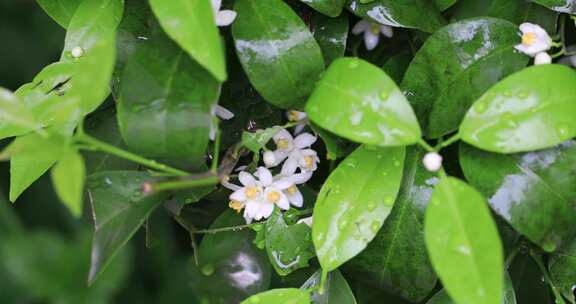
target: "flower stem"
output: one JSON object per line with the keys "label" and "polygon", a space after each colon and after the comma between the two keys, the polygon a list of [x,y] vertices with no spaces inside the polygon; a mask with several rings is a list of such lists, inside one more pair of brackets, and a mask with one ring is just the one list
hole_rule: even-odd
{"label": "flower stem", "polygon": [[203,174],[203,177],[195,177],[183,179],[178,180],[166,181],[155,183],[148,184],[148,191],[152,192],[169,191],[185,189],[216,185],[219,181],[217,176],[211,172],[208,174]]}
{"label": "flower stem", "polygon": [[75,139],[77,143],[83,144],[96,150],[117,156],[156,170],[173,175],[178,176],[188,176],[190,173],[177,169],[173,168],[164,164],[148,159],[101,141],[86,134],[78,133]]}
{"label": "flower stem", "polygon": [[244,229],[253,227],[257,225],[261,225],[263,223],[251,223],[253,224],[248,224],[235,226],[219,228],[209,229],[199,230],[193,231],[190,233],[197,234],[213,234],[221,232],[225,232],[242,230]]}
{"label": "flower stem", "polygon": [[556,304],[565,304],[564,298],[563,297],[554,284],[550,276],[548,271],[543,263],[541,255],[536,254],[533,250],[530,250],[530,254],[542,273],[544,279],[551,289],[554,295]]}
{"label": "flower stem", "polygon": [[460,140],[460,135],[461,134],[457,133],[445,141],[440,142],[435,148],[436,150],[440,150],[451,145],[459,140]]}
{"label": "flower stem", "polygon": [[418,144],[428,152],[437,152],[437,150],[428,144],[424,139],[420,138],[419,138],[417,142]]}
{"label": "flower stem", "polygon": [[218,127],[216,134],[214,145],[214,156],[212,162],[210,171],[214,173],[216,173],[218,168],[220,149],[221,137],[221,132],[219,128]]}

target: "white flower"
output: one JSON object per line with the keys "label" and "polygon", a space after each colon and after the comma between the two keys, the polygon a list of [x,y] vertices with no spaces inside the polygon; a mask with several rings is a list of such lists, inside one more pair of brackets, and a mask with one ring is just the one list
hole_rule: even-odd
{"label": "white flower", "polygon": [[515,46],[517,50],[526,54],[532,57],[536,56],[538,53],[546,51],[550,49],[552,45],[552,40],[548,34],[543,28],[536,24],[528,23],[522,23],[519,28],[522,33],[522,43]]}
{"label": "white flower", "polygon": [[283,192],[289,200],[290,204],[296,207],[302,207],[304,201],[303,196],[297,186],[298,185],[306,183],[312,176],[312,172],[304,172],[302,173],[294,174],[289,176],[285,176],[281,174],[275,177],[276,179],[286,181],[289,183],[289,187],[284,190]]}
{"label": "white flower", "polygon": [[254,175],[243,171],[239,173],[239,180],[243,187],[222,183],[227,187],[236,190],[229,196],[230,200],[229,206],[239,212],[244,208],[244,217],[249,224],[254,220],[259,220],[267,218],[272,214],[275,205],[284,210],[288,210],[290,206],[289,200],[283,192],[285,190],[291,186],[291,182],[284,179],[276,181],[275,182],[269,170],[263,167],[259,167]]}
{"label": "white flower", "polygon": [[263,154],[263,161],[266,167],[272,167],[276,165],[276,159],[275,155],[273,151],[265,151]]}
{"label": "white flower", "polygon": [[230,10],[220,10],[222,0],[211,0],[211,2],[214,13],[216,24],[218,26],[227,26],[231,24],[235,19],[237,15],[238,14],[234,11]]}
{"label": "white flower", "polygon": [[298,122],[300,123],[296,125],[294,130],[294,134],[300,134],[304,129],[306,125],[307,114],[304,112],[299,111],[295,110],[289,110],[291,111],[287,111],[286,115],[288,120],[292,122]]}
{"label": "white flower", "polygon": [[[277,148],[274,152],[276,160],[275,166],[281,163],[293,153],[309,147],[316,141],[316,137],[309,133],[303,133],[294,138],[286,129],[282,129],[273,136],[273,140]],[[285,176],[292,175],[290,174],[285,174]]]}
{"label": "white flower", "polygon": [[[223,120],[228,120],[233,118],[234,117],[234,113],[219,105],[215,105],[212,109],[211,114]],[[215,123],[212,123],[210,129],[209,133],[209,137],[210,141],[215,139],[217,129]]]}
{"label": "white flower", "polygon": [[303,172],[314,172],[317,168],[317,164],[320,160],[317,155],[316,151],[312,149],[294,149],[290,154],[288,158],[283,165],[281,170],[281,174],[287,176],[294,174],[298,168]]}
{"label": "white flower", "polygon": [[552,62],[552,58],[551,57],[548,53],[544,52],[540,52],[535,56],[534,63],[536,65],[546,64],[550,64]]}
{"label": "white flower", "polygon": [[365,20],[361,20],[353,27],[352,32],[354,35],[358,35],[364,32],[364,39],[365,45],[367,50],[373,50],[378,44],[380,40],[380,33],[389,38],[393,38],[393,29],[389,26],[371,22]]}
{"label": "white flower", "polygon": [[424,156],[423,161],[424,166],[428,171],[435,172],[439,170],[442,166],[442,161],[443,159],[441,155],[435,152],[429,152]]}

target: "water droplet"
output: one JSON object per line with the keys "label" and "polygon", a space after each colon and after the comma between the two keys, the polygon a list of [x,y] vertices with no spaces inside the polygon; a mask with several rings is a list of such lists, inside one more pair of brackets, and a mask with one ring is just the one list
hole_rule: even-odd
{"label": "water droplet", "polygon": [[465,255],[470,255],[471,252],[469,247],[465,245],[460,245],[459,247],[458,245],[457,251]]}
{"label": "water droplet", "polygon": [[384,100],[387,100],[389,97],[389,91],[382,91],[380,94],[380,98]]}
{"label": "water droplet", "polygon": [[396,166],[397,167],[401,165],[401,162],[397,160],[396,159],[393,163],[395,167]]}
{"label": "water droplet", "polygon": [[214,266],[211,264],[207,264],[201,268],[201,272],[206,276],[209,276],[213,274],[215,269],[214,270]]}
{"label": "water droplet", "polygon": [[474,107],[474,110],[478,113],[480,114],[485,112],[487,109],[487,108],[486,104],[482,102],[478,102]]}
{"label": "water droplet", "polygon": [[317,243],[321,243],[324,239],[324,234],[322,233],[320,233],[315,236],[315,240]]}
{"label": "water droplet", "polygon": [[507,90],[503,92],[503,96],[505,97],[509,97],[508,98],[513,96],[513,95],[512,91]]}
{"label": "water droplet", "polygon": [[377,206],[375,202],[372,202],[368,203],[367,207],[369,211],[373,211],[375,210]]}
{"label": "water droplet", "polygon": [[395,198],[392,196],[387,196],[384,198],[384,202],[386,205],[390,205],[394,203]]}
{"label": "water droplet", "polygon": [[564,138],[568,137],[569,135],[570,130],[569,126],[562,124],[561,124],[556,127],[556,128],[559,137]]}
{"label": "water droplet", "polygon": [[379,231],[380,227],[380,223],[377,221],[373,221],[370,227],[370,228],[373,233],[377,233]]}
{"label": "water droplet", "polygon": [[355,168],[357,165],[357,160],[353,158],[348,158],[346,161],[346,165],[350,167]]}
{"label": "water droplet", "polygon": [[517,95],[517,97],[521,99],[525,99],[529,96],[529,92],[525,90],[519,90],[516,95]]}
{"label": "water droplet", "polygon": [[346,218],[342,218],[338,220],[338,228],[342,229],[346,228],[348,224],[348,220]]}
{"label": "water droplet", "polygon": [[358,67],[358,60],[352,60],[351,62],[350,60],[349,67],[349,68],[354,69]]}
{"label": "water droplet", "polygon": [[107,185],[111,185],[112,183],[111,179],[108,177],[106,177],[104,181]]}
{"label": "water droplet", "polygon": [[381,175],[383,176],[387,176],[388,174],[388,172],[386,171],[382,171]]}

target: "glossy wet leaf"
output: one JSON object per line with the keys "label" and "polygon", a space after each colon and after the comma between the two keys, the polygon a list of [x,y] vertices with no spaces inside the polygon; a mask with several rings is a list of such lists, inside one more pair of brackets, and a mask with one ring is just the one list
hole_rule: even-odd
{"label": "glossy wet leaf", "polygon": [[[205,235],[200,244],[198,253],[199,263],[196,274],[192,280],[191,285],[197,295],[206,302],[217,304],[238,303],[250,296],[269,289],[272,268],[264,251],[257,248],[253,245],[254,232],[248,229],[243,230],[223,232]],[[245,224],[245,221],[241,215],[235,213],[231,210],[227,210],[215,220],[210,229],[235,226]]]}
{"label": "glossy wet leaf", "polygon": [[294,108],[302,107],[307,97],[312,91],[324,68],[321,49],[306,25],[290,7],[281,0],[270,0],[266,1],[252,0],[240,0],[235,2],[234,10],[239,14],[232,26],[232,32],[237,54],[244,69],[254,88],[269,102],[281,108]]}
{"label": "glossy wet leaf", "polygon": [[344,156],[353,149],[356,145],[351,145],[348,141],[314,125],[315,124],[311,124],[312,129],[322,140],[326,148],[326,158],[329,160],[336,160]]}
{"label": "glossy wet leaf", "polygon": [[566,140],[576,136],[576,120],[573,119],[576,114],[576,72],[565,66],[554,64],[548,64],[529,67],[506,78],[494,86],[475,102],[473,107],[467,113],[460,127],[461,138],[468,143],[485,150],[502,153],[510,153],[535,150],[554,146]]}
{"label": "glossy wet leaf", "polygon": [[576,232],[573,228],[573,222],[576,215],[576,191],[574,187],[576,183],[576,142],[568,141],[556,147],[545,150],[520,154],[505,155],[485,152],[466,145],[461,145],[460,162],[467,180],[487,198],[493,210],[509,222],[514,229],[547,251],[553,251],[564,243],[572,239]]}
{"label": "glossy wet leaf", "polygon": [[572,240],[560,248],[551,257],[549,261],[549,269],[550,275],[555,285],[560,291],[565,298],[569,299],[570,303],[575,303],[576,301],[574,293],[574,287],[576,284],[576,240]]}
{"label": "glossy wet leaf", "polygon": [[74,216],[78,217],[82,214],[83,202],[83,195],[86,170],[83,158],[75,149],[67,149],[62,155],[51,171],[54,188],[60,199]]}
{"label": "glossy wet leaf", "polygon": [[32,130],[39,128],[39,124],[35,120],[34,116],[26,107],[22,100],[17,96],[8,90],[0,87],[0,138],[3,138],[15,135],[23,134]]}
{"label": "glossy wet leaf", "polygon": [[376,236],[360,254],[345,265],[346,272],[359,281],[379,288],[401,297],[411,302],[421,302],[433,289],[438,281],[428,257],[424,240],[424,215],[434,186],[438,181],[434,174],[423,168],[421,160],[424,154],[422,150],[410,147],[407,151],[400,191],[390,215]]}
{"label": "glossy wet leaf", "polygon": [[178,46],[159,33],[140,46],[130,58],[124,69],[120,86],[117,117],[122,135],[128,146],[145,155],[159,157],[187,157],[197,160],[203,156],[208,145],[210,132],[214,123],[212,113],[219,95],[220,85],[207,71],[188,57]]}
{"label": "glossy wet leaf", "polygon": [[397,83],[401,83],[406,71],[414,57],[408,54],[396,54],[391,57],[386,61],[382,67],[382,70],[391,78]]}
{"label": "glossy wet leaf", "polygon": [[[328,274],[326,281],[324,284],[324,293],[321,294],[316,291],[311,294],[312,303],[317,304],[357,304],[356,300],[352,291],[346,280],[339,270],[334,270]],[[301,287],[302,290],[311,289],[319,287],[321,278],[321,270],[317,270]]]}
{"label": "glossy wet leaf", "polygon": [[305,3],[317,11],[327,16],[332,17],[336,17],[340,15],[345,4],[347,0],[300,0]]}
{"label": "glossy wet leaf", "polygon": [[338,58],[343,57],[346,49],[349,27],[349,20],[347,14],[343,14],[336,18],[327,17],[320,14],[315,14],[312,18],[311,23],[313,35],[321,49],[326,67],[329,66],[331,62]]}
{"label": "glossy wet leaf", "polygon": [[35,0],[49,16],[61,26],[66,29],[68,26],[72,17],[78,6],[82,1],[80,0]]}
{"label": "glossy wet leaf", "polygon": [[434,4],[435,3],[437,8],[441,11],[443,11],[447,9],[453,5],[458,1],[456,0],[434,0]]}
{"label": "glossy wet leaf", "polygon": [[340,58],[333,62],[317,85],[306,106],[306,111],[309,117],[315,124],[340,136],[360,143],[384,146],[397,146],[414,144],[421,137],[420,129],[413,111],[408,102],[393,80],[377,67],[365,61],[355,58]]}
{"label": "glossy wet leaf", "polygon": [[94,222],[94,234],[92,244],[91,261],[88,282],[93,283],[117,254],[122,247],[128,242],[148,217],[153,210],[163,202],[167,194],[146,195],[142,192],[143,182],[154,180],[148,173],[136,171],[103,171],[88,177],[87,184]]}
{"label": "glossy wet leaf", "polygon": [[531,1],[536,3],[547,7],[555,11],[557,11],[563,13],[576,14],[576,1],[572,0],[531,0]]}
{"label": "glossy wet leaf", "polygon": [[369,148],[361,146],[344,160],[338,166],[330,175],[322,187],[314,207],[313,236],[313,241],[319,261],[324,271],[332,271],[362,251],[378,232],[390,213],[399,190],[402,177],[402,167],[405,156],[405,147],[387,148]]}
{"label": "glossy wet leaf", "polygon": [[556,22],[559,14],[540,5],[533,3],[529,3],[525,0],[459,0],[451,10],[453,13],[452,20],[460,20],[477,17],[494,17],[508,20],[518,25],[525,22],[530,22],[540,25],[550,33],[556,32]]}
{"label": "glossy wet leaf", "polygon": [[211,0],[173,0],[169,1],[161,0],[150,0],[149,2],[152,9],[162,27],[170,37],[174,40],[185,50],[188,55],[211,73],[218,81],[223,81],[227,79],[223,44],[217,27],[215,22],[213,10],[211,4]]}
{"label": "glossy wet leaf", "polygon": [[528,62],[529,57],[514,50],[514,46],[520,42],[518,34],[518,26],[506,20],[485,17],[466,20],[448,25],[433,34],[425,43],[415,56],[406,73],[401,86],[415,110],[427,136],[431,138],[436,138],[456,130],[469,107],[487,90],[499,81],[509,75],[524,68]]}
{"label": "glossy wet leaf", "polygon": [[266,249],[270,261],[279,275],[285,276],[298,269],[303,268],[308,266],[308,261],[315,256],[313,245],[311,239],[311,229],[305,223],[290,225],[286,223],[280,210],[276,209],[269,219],[267,220],[265,225]]}
{"label": "glossy wet leaf", "polygon": [[[508,273],[506,273],[504,282],[505,286],[503,287],[505,288],[503,300],[500,302],[503,304],[516,304],[517,302],[513,284]],[[426,304],[452,304],[454,303],[450,298],[445,289],[443,289],[434,295]]]}
{"label": "glossy wet leaf", "polygon": [[517,302],[523,304],[558,304],[553,300],[553,296],[549,285],[542,280],[542,272],[532,257],[527,253],[525,254],[519,254],[514,260],[510,266],[509,271],[516,293]]}
{"label": "glossy wet leaf", "polygon": [[433,1],[423,0],[375,0],[364,4],[359,0],[353,0],[349,2],[348,9],[356,15],[363,18],[386,25],[397,27],[415,28],[427,32],[433,32],[442,26],[445,22],[438,9]]}
{"label": "glossy wet leaf", "polygon": [[504,274],[504,268],[502,246],[495,223],[485,200],[478,192],[464,182],[452,177],[448,177],[443,179],[436,185],[425,215],[425,240],[432,264],[449,295],[457,303],[481,304],[490,303],[500,303],[503,296],[504,286],[503,282]]}
{"label": "glossy wet leaf", "polygon": [[307,291],[299,289],[293,288],[284,288],[282,289],[274,289],[252,296],[245,300],[240,303],[243,304],[250,304],[254,303],[269,304],[307,304],[311,303],[310,295]]}
{"label": "glossy wet leaf", "polygon": [[242,145],[249,149],[251,151],[255,153],[260,153],[260,151],[282,128],[278,126],[274,127],[268,128],[259,130],[253,133],[245,131],[242,134]]}
{"label": "glossy wet leaf", "polygon": [[[26,189],[56,163],[61,157],[68,143],[64,136],[57,132],[49,132],[54,130],[50,130],[46,137],[33,133],[18,137],[14,141],[12,145],[17,151],[15,155],[10,158],[10,201],[15,202],[22,192]],[[64,132],[65,136],[70,133]]]}

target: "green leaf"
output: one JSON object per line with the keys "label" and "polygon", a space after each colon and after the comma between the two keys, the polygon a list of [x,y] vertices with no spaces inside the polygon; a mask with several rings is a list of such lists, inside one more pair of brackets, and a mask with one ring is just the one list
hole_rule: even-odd
{"label": "green leaf", "polygon": [[322,267],[323,271],[332,271],[362,251],[375,236],[390,213],[399,190],[402,177],[402,166],[405,156],[405,147],[389,148],[370,148],[361,146],[343,161],[338,166],[330,175],[322,187],[314,208],[313,235],[313,240],[318,258]]}
{"label": "green leaf", "polygon": [[412,148],[407,151],[400,191],[390,215],[376,236],[360,254],[345,265],[346,273],[360,281],[378,287],[412,302],[421,302],[435,287],[437,279],[427,254],[424,238],[424,215],[434,186],[438,181],[434,174],[426,170],[422,165],[421,160],[425,152],[417,148]]}
{"label": "green leaf", "polygon": [[26,107],[22,100],[17,96],[8,90],[0,87],[0,137],[2,138],[25,133],[35,129],[39,129],[39,125],[35,120],[34,116]]}
{"label": "green leaf", "polygon": [[540,25],[550,33],[555,33],[558,14],[555,12],[533,3],[529,3],[525,0],[459,0],[457,4],[450,10],[453,12],[452,20],[459,20],[482,16],[489,17],[499,18],[508,20],[518,25],[525,22],[530,22]]}
{"label": "green leaf", "polygon": [[[46,137],[33,133],[16,138],[12,144],[12,146],[17,153],[10,158],[10,201],[15,202],[22,192],[25,190],[59,160],[69,144],[65,137],[71,135],[71,130],[62,132],[48,132]],[[58,131],[54,129],[49,131]]]}
{"label": "green leaf", "polygon": [[515,287],[517,302],[523,304],[557,304],[553,299],[554,297],[548,284],[542,281],[542,272],[532,257],[528,254],[519,254],[513,261],[510,267],[509,272]]}
{"label": "green leaf", "polygon": [[[313,292],[311,297],[314,304],[357,304],[356,300],[352,291],[346,280],[338,270],[335,270],[329,273],[324,284],[324,293],[321,294],[316,291]],[[315,289],[320,286],[321,276],[321,270],[317,270],[300,288],[304,290],[311,289]]]}
{"label": "green leaf", "polygon": [[149,0],[152,9],[165,32],[183,48],[189,56],[207,70],[218,80],[222,82],[227,78],[224,53],[224,49],[218,29],[215,22],[214,15],[210,0],[173,0],[169,1],[161,0]]}
{"label": "green leaf", "polygon": [[358,0],[352,0],[349,4],[348,9],[357,16],[386,25],[396,27],[415,28],[427,32],[433,32],[442,26],[445,22],[439,11],[433,1],[425,0],[377,0],[364,4]]}
{"label": "green leaf", "polygon": [[340,58],[333,62],[317,85],[306,106],[306,111],[312,121],[321,127],[347,139],[366,144],[385,146],[397,146],[415,144],[420,138],[421,132],[416,118],[408,102],[396,84],[379,68],[363,60],[355,58]]}
{"label": "green leaf", "polygon": [[443,11],[447,9],[453,5],[458,1],[456,0],[434,0],[434,4],[435,3],[437,8],[441,11]]}
{"label": "green leaf", "polygon": [[503,290],[504,268],[502,246],[495,223],[492,217],[483,197],[475,190],[465,183],[455,178],[448,177],[443,179],[436,186],[427,209],[425,219],[425,240],[432,264],[449,295],[457,303],[479,304],[492,303],[500,303],[503,296]]}
{"label": "green leaf", "polygon": [[311,7],[315,10],[327,16],[332,17],[336,17],[340,15],[345,4],[347,0],[299,0],[305,3]]}
{"label": "green leaf", "polygon": [[[517,302],[514,287],[511,280],[509,275],[506,272],[504,281],[505,287],[504,285],[505,290],[503,299],[501,303],[504,304],[516,304]],[[454,303],[450,298],[448,294],[445,289],[443,289],[434,295],[426,304],[452,304]]]}
{"label": "green leaf", "polygon": [[[238,303],[251,295],[265,291],[270,287],[271,273],[272,269],[265,252],[255,247],[252,242],[255,232],[248,229],[243,230],[221,232],[214,234],[207,234],[203,238],[198,251],[198,257],[199,263],[196,274],[190,284],[200,299],[206,303]],[[209,228],[212,229],[235,226],[246,223],[243,217],[228,209],[219,216]]]}
{"label": "green leaf", "polygon": [[413,58],[411,55],[405,54],[396,54],[391,57],[386,61],[382,67],[382,70],[387,74],[397,83],[401,83],[408,68]]}
{"label": "green leaf", "polygon": [[468,143],[485,150],[502,153],[510,153],[535,150],[554,146],[566,140],[576,136],[576,121],[574,117],[576,113],[576,72],[565,66],[553,64],[531,66],[506,78],[494,86],[475,102],[474,106],[467,113],[460,127],[461,138]]}
{"label": "green leaf", "polygon": [[68,26],[72,17],[78,6],[82,1],[76,0],[35,0],[49,16],[61,26],[66,29]]}
{"label": "green leaf", "polygon": [[549,269],[550,275],[555,285],[561,292],[565,298],[569,299],[570,303],[575,303],[576,299],[574,293],[574,288],[576,281],[576,240],[573,239],[571,242],[567,243],[551,256],[549,263]]}
{"label": "green leaf", "polygon": [[348,154],[356,145],[350,145],[350,143],[344,139],[333,134],[312,124],[309,125],[315,133],[321,138],[326,148],[326,158],[329,160],[336,160]]}
{"label": "green leaf", "polygon": [[529,0],[536,3],[547,7],[555,11],[563,13],[576,14],[576,3],[572,0]]}
{"label": "green leaf", "polygon": [[143,183],[153,179],[148,173],[135,171],[103,171],[90,176],[87,181],[87,187],[90,197],[95,228],[92,246],[90,269],[88,279],[89,284],[93,283],[113,259],[119,251],[132,237],[148,217],[153,210],[163,202],[167,195],[165,194],[147,195],[142,192]]}
{"label": "green leaf", "polygon": [[140,46],[128,61],[124,69],[120,85],[118,105],[118,121],[123,138],[128,146],[145,155],[156,157],[188,157],[192,159],[200,159],[204,154],[209,142],[209,135],[214,123],[212,113],[219,95],[220,85],[206,70],[192,60],[175,44],[166,37],[159,33]]}
{"label": "green leaf", "polygon": [[255,89],[269,102],[281,108],[295,108],[302,107],[307,97],[312,91],[324,68],[324,64],[321,50],[307,26],[289,6],[280,0],[237,0],[234,9],[239,15],[231,27],[237,54],[244,69]]}
{"label": "green leaf", "polygon": [[346,49],[349,27],[349,22],[347,14],[343,14],[336,18],[327,17],[320,14],[314,14],[311,20],[312,33],[322,51],[325,65],[329,66],[331,62],[338,58],[343,57]]}
{"label": "green leaf", "polygon": [[514,46],[520,42],[517,25],[505,20],[484,17],[466,20],[448,25],[436,32],[429,38],[418,52],[407,70],[401,86],[414,108],[427,136],[431,138],[437,138],[456,130],[466,112],[476,99],[500,80],[509,75],[524,68],[530,58],[514,50]]}
{"label": "green leaf", "polygon": [[309,295],[308,291],[303,290],[294,288],[284,288],[282,289],[275,289],[271,290],[252,296],[245,300],[240,303],[243,304],[251,304],[255,303],[266,304],[307,304],[311,303],[310,295]]}
{"label": "green leaf", "polygon": [[485,152],[463,144],[460,149],[460,163],[467,180],[487,198],[493,210],[501,216],[517,231],[547,251],[552,251],[574,238],[574,203],[576,199],[576,177],[574,173],[576,169],[576,141],[568,141],[556,147],[546,150],[521,154],[505,155]]}
{"label": "green leaf", "polygon": [[303,268],[308,266],[308,261],[315,256],[313,245],[311,241],[311,230],[306,224],[302,224],[289,225],[285,222],[282,214],[277,207],[271,216],[267,221],[265,227],[266,249],[270,261],[279,275],[285,276],[298,269]]}
{"label": "green leaf", "polygon": [[241,139],[243,147],[244,146],[254,153],[260,153],[260,150],[283,128],[277,126],[269,128],[262,129],[252,133],[251,132],[243,131]]}
{"label": "green leaf", "polygon": [[67,149],[53,168],[51,172],[52,174],[52,179],[56,192],[61,200],[74,216],[78,217],[82,214],[83,202],[83,194],[86,170],[83,158],[75,149]]}

